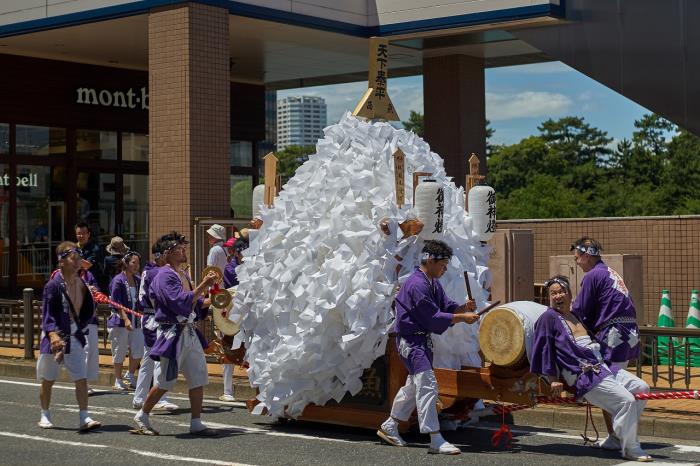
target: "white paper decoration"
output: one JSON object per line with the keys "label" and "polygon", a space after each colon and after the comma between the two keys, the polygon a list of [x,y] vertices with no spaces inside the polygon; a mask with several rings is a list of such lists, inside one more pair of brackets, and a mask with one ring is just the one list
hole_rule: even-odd
{"label": "white paper decoration", "polygon": [[[418,214],[413,207],[397,208],[394,201],[393,152],[400,147],[404,153],[407,175],[417,171],[434,173],[435,185],[444,188],[444,230],[438,237],[453,246],[455,255],[441,281],[452,298],[459,302],[466,300],[463,272],[469,272],[477,304],[484,306],[487,293],[479,287],[477,267],[486,265],[489,251],[472,236],[471,220],[459,205],[464,193],[446,177],[442,161],[419,136],[381,122],[369,123],[346,113],[339,123],[326,128],[324,138],[317,143],[316,150],[282,189],[271,208],[263,207],[260,212],[264,223],[244,254],[244,261],[236,270],[240,282],[234,300],[234,310],[246,316],[241,327],[247,350],[248,374],[251,385],[259,389],[258,399],[272,416],[298,416],[309,403],[323,405],[331,399],[339,401],[348,393],[357,394],[362,388],[360,377],[376,358],[384,354],[388,333],[393,326],[391,304],[398,283],[402,283],[418,263],[423,240],[415,237],[400,240],[397,224]],[[477,325],[457,324],[436,340],[436,366],[459,368],[461,364],[478,363],[478,348],[474,346]],[[377,225],[388,218],[393,237],[385,236]],[[412,197],[411,176],[406,176],[405,192]],[[403,258],[398,276],[396,254]]]}
{"label": "white paper decoration", "polygon": [[483,185],[478,185],[471,188],[468,193],[468,202],[469,214],[472,218],[474,234],[478,236],[481,241],[487,241],[492,237],[495,232],[496,226],[496,210],[495,191],[492,187]]}

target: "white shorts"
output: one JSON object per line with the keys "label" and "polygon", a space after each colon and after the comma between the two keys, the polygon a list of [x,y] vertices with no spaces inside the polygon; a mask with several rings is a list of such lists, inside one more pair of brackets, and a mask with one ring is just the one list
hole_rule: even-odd
{"label": "white shorts", "polygon": [[87,327],[89,331],[86,337],[86,341],[85,352],[87,372],[87,379],[90,381],[94,381],[98,379],[99,369],[99,349],[98,345],[99,341],[98,334],[98,328],[97,324],[89,324]]}
{"label": "white shorts", "polygon": [[129,331],[124,327],[113,327],[108,330],[111,344],[111,350],[113,358],[113,362],[119,364],[123,362],[128,351],[130,358],[139,359],[143,357],[144,351],[144,339],[143,330],[140,328]]}
{"label": "white shorts", "polygon": [[619,369],[626,370],[629,364],[629,360],[625,361],[615,362],[613,362],[609,365],[618,367]]}
{"label": "white shorts", "polygon": [[71,336],[71,352],[64,355],[63,361],[59,365],[56,361],[53,354],[40,354],[37,364],[36,370],[37,374],[37,380],[55,381],[59,375],[60,367],[64,366],[68,372],[72,381],[86,379],[87,374],[85,353],[83,348],[75,338]]}
{"label": "white shorts", "polygon": [[[182,330],[178,343],[177,356],[178,371],[183,374],[188,384],[189,389],[192,389],[204,386],[208,384],[208,370],[206,362],[206,358],[199,340],[195,333],[187,328]],[[159,388],[166,390],[173,390],[177,378],[166,382],[170,358],[160,357],[160,373],[157,375],[156,384]]]}

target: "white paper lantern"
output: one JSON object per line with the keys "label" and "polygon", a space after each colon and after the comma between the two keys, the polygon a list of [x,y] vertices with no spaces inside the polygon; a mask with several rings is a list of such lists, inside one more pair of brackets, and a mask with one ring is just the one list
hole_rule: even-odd
{"label": "white paper lantern", "polygon": [[420,237],[424,239],[432,239],[444,231],[444,214],[445,210],[444,205],[444,190],[442,185],[431,179],[425,179],[417,186],[415,194],[415,206],[418,213],[419,220],[424,224]]}
{"label": "white paper lantern", "polygon": [[468,204],[469,214],[472,219],[472,225],[473,233],[477,236],[480,241],[487,241],[492,237],[495,232],[496,226],[496,203],[495,190],[491,187],[484,185],[477,185],[470,189],[468,195]]}
{"label": "white paper lantern", "polygon": [[260,207],[264,202],[265,184],[259,184],[254,188],[252,196],[252,210],[253,214],[252,217],[253,219],[257,218],[261,218],[260,211]]}

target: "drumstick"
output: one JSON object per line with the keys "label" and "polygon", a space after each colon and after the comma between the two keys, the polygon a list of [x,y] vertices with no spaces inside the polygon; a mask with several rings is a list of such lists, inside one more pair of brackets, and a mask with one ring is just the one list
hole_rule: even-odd
{"label": "drumstick", "polygon": [[470,287],[470,282],[468,274],[469,273],[465,271],[464,273],[464,277],[469,300],[473,300],[471,286]]}
{"label": "drumstick", "polygon": [[500,304],[500,300],[499,300],[497,301],[496,301],[476,313],[479,317],[480,316],[488,312],[496,307]]}

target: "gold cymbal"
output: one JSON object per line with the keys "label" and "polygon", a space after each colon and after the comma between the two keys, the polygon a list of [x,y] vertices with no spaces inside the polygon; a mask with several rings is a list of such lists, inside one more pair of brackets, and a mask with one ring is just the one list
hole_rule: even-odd
{"label": "gold cymbal", "polygon": [[205,277],[210,273],[208,272],[215,272],[217,276],[217,278],[216,282],[219,283],[223,282],[223,273],[221,269],[215,266],[209,266],[205,268],[204,268],[202,272],[201,279],[203,281]]}
{"label": "gold cymbal", "polygon": [[216,294],[211,295],[211,302],[212,306],[218,309],[222,309],[227,307],[231,304],[232,298],[231,294],[227,290],[223,290]]}
{"label": "gold cymbal", "polygon": [[[215,325],[224,335],[231,336],[237,334],[240,328],[240,322],[236,323],[228,319],[233,308],[231,298],[235,292],[235,288],[230,288],[212,297],[212,307],[214,307],[212,313]],[[229,304],[223,308],[217,308],[214,302],[214,297],[223,295],[229,296]]]}

